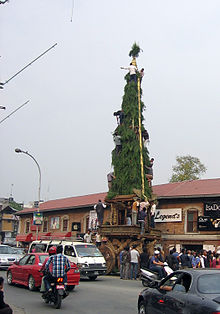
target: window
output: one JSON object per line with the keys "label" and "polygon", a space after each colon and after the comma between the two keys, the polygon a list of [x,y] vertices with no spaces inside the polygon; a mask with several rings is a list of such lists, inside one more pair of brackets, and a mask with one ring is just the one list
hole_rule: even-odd
{"label": "window", "polygon": [[26,255],[26,256],[22,258],[19,262],[19,265],[25,265],[28,259],[29,259],[29,255]]}
{"label": "window", "polygon": [[66,215],[62,217],[62,231],[67,232],[68,231],[69,223],[69,217],[70,216]]}
{"label": "window", "polygon": [[220,292],[220,287],[219,283],[220,279],[220,275],[216,273],[214,274],[205,274],[200,276],[198,280],[198,288],[199,292],[206,294],[219,294]]}
{"label": "window", "polygon": [[71,256],[76,257],[75,250],[74,252],[73,246],[69,245],[66,245],[64,250],[64,254],[68,256]]}
{"label": "window", "polygon": [[63,221],[63,231],[67,231],[68,229],[68,221],[69,220],[65,219]]}
{"label": "window", "polygon": [[175,276],[171,275],[168,277],[170,278],[161,284],[160,289],[168,291],[172,291],[171,290],[178,292],[182,292],[186,293],[189,290],[191,283],[192,280],[190,275],[186,273],[176,273]]}
{"label": "window", "polygon": [[29,233],[30,229],[30,221],[26,221],[26,224],[25,233]]}
{"label": "window", "polygon": [[27,264],[32,265],[36,264],[35,263],[35,256],[33,255],[31,255],[27,263]]}
{"label": "window", "polygon": [[45,220],[43,222],[43,232],[47,232],[48,230],[48,222],[49,221]]}
{"label": "window", "polygon": [[196,210],[188,210],[187,213],[187,232],[197,232],[197,223],[198,211]]}

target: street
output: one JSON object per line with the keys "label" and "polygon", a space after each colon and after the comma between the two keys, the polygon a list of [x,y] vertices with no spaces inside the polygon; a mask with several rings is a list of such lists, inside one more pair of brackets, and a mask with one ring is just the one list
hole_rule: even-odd
{"label": "street", "polygon": [[[110,314],[114,313],[121,314],[130,314],[137,313],[137,301],[139,292],[144,289],[140,281],[122,280],[118,277],[108,276],[101,276],[103,277],[98,277],[96,281],[90,281],[86,279],[82,279],[79,286],[77,286],[73,292],[70,292],[69,296],[63,301],[61,309],[62,313],[87,314]],[[20,286],[8,286],[6,279],[6,271],[1,271],[1,276],[5,277],[5,284],[4,288],[5,294],[5,300],[7,303],[23,310],[14,313],[19,314],[33,314],[59,312],[51,305],[45,304],[39,291],[31,292],[27,288]]]}

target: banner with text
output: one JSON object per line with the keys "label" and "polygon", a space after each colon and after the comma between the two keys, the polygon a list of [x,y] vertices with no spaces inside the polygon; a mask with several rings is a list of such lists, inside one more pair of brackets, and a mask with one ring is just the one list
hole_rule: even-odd
{"label": "banner with text", "polygon": [[198,216],[198,230],[201,231],[219,231],[220,229],[220,218],[212,218],[209,216]]}
{"label": "banner with text", "polygon": [[220,201],[214,201],[212,202],[205,202],[204,205],[204,216],[216,217],[220,217]]}
{"label": "banner with text", "polygon": [[155,216],[154,221],[155,219],[155,223],[166,222],[181,222],[182,220],[182,209],[180,208],[175,208],[173,209],[156,209]]}

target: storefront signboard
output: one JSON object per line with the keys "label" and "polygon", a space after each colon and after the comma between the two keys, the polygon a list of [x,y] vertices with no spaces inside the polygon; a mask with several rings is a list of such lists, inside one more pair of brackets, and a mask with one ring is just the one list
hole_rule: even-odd
{"label": "storefront signboard", "polygon": [[173,222],[181,222],[182,220],[182,209],[180,208],[176,208],[172,209],[156,209],[155,216],[155,222],[157,223],[166,222],[164,223]]}
{"label": "storefront signboard", "polygon": [[220,201],[214,201],[210,202],[205,202],[204,205],[204,216],[209,216],[214,218],[215,217],[219,217],[220,219]]}
{"label": "storefront signboard", "polygon": [[216,217],[213,218],[209,216],[198,216],[198,230],[201,231],[219,231],[220,229],[220,218],[216,218]]}

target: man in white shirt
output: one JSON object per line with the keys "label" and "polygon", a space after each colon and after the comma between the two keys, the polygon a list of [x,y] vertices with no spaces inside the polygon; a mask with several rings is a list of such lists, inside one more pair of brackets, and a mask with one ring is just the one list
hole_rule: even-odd
{"label": "man in white shirt", "polygon": [[87,243],[91,243],[92,241],[91,237],[91,233],[89,229],[86,234],[84,236],[84,241]]}
{"label": "man in white shirt", "polygon": [[132,280],[134,276],[134,280],[136,280],[137,279],[138,269],[140,255],[138,251],[136,249],[137,245],[134,244],[132,247],[132,248],[130,252],[130,267],[131,265],[130,269],[131,273],[130,274],[130,279]]}
{"label": "man in white shirt", "polygon": [[136,74],[137,72],[137,68],[138,67],[134,66],[131,62],[129,67],[121,67],[121,69],[129,70],[130,76],[130,82],[133,81],[136,83],[137,82],[137,78]]}

